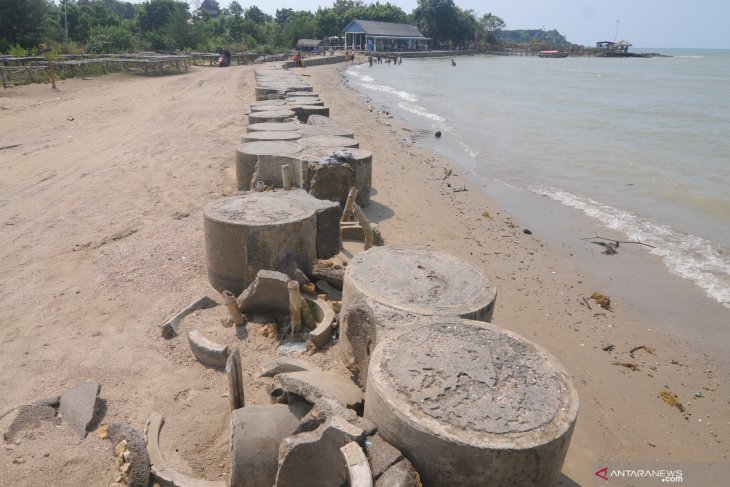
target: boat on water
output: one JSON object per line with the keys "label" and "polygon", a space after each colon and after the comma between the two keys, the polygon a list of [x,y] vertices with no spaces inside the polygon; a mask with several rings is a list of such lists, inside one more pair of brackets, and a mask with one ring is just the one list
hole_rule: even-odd
{"label": "boat on water", "polygon": [[563,58],[568,57],[569,54],[566,52],[562,52],[558,50],[545,50],[538,52],[538,57],[545,58]]}

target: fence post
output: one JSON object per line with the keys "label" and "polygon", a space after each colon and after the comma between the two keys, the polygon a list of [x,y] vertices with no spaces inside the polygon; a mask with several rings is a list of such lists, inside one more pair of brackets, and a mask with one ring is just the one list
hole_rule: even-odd
{"label": "fence post", "polygon": [[2,78],[3,88],[6,89],[7,87],[7,85],[4,70],[1,66],[0,69],[0,77]]}

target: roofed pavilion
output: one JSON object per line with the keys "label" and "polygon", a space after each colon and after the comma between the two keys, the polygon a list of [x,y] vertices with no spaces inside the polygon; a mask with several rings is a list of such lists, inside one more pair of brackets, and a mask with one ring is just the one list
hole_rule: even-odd
{"label": "roofed pavilion", "polygon": [[429,38],[424,36],[414,25],[354,19],[342,30],[345,35],[345,49],[351,48],[361,51],[406,51],[427,50]]}

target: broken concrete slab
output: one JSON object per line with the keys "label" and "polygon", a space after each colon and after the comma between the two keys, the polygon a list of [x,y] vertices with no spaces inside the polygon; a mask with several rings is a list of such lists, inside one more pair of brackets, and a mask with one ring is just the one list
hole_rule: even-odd
{"label": "broken concrete slab", "polygon": [[316,430],[318,428],[330,418],[337,416],[358,427],[368,436],[375,434],[377,428],[375,424],[371,421],[358,415],[354,410],[346,407],[336,400],[328,398],[320,398],[314,404],[311,410],[301,420],[299,425],[293,434],[297,434]]}
{"label": "broken concrete slab", "polygon": [[323,260],[315,263],[312,267],[311,275],[318,280],[324,280],[338,289],[342,289],[345,271],[345,267],[341,262],[333,261]]}
{"label": "broken concrete slab", "polygon": [[341,301],[342,297],[342,294],[340,290],[336,289],[326,281],[321,279],[316,282],[316,288],[325,293],[326,293],[329,297],[338,301]]}
{"label": "broken concrete slab", "polygon": [[197,330],[193,330],[188,333],[188,340],[191,350],[197,359],[203,364],[207,366],[221,369],[225,369],[229,351],[228,346],[215,343],[207,339]]}
{"label": "broken concrete slab", "polygon": [[290,279],[286,274],[281,272],[268,270],[259,270],[253,282],[243,291],[238,298],[239,307],[243,313],[248,313],[262,311],[274,311],[284,313],[288,313],[289,309],[289,299],[288,295],[287,284]]}
{"label": "broken concrete slab", "polygon": [[346,483],[347,475],[346,467],[341,455],[340,448],[353,441],[361,442],[364,437],[362,430],[352,425],[339,417],[335,416],[327,420],[327,422],[314,431],[300,434],[286,438],[282,441],[279,451],[279,464],[276,480],[276,487],[301,487],[303,480],[308,485],[320,487],[340,487]]}
{"label": "broken concrete slab", "polygon": [[318,296],[312,297],[304,295],[304,299],[309,305],[316,323],[314,328],[308,333],[308,340],[317,348],[321,348],[331,341],[334,331],[334,322],[336,315],[334,310],[328,302]]}
{"label": "broken concrete slab", "polygon": [[373,479],[367,457],[360,446],[355,442],[351,442],[340,448],[345,461],[348,481],[350,487],[373,487]]}
{"label": "broken concrete slab", "polygon": [[263,371],[260,375],[260,377],[274,377],[280,374],[301,371],[321,371],[320,367],[313,363],[308,361],[291,357],[279,357],[277,360],[263,367]]}
{"label": "broken concrete slab", "polygon": [[230,353],[227,359],[225,371],[227,375],[229,390],[229,402],[232,410],[244,407],[245,405],[245,395],[243,383],[241,361],[239,349],[237,348],[231,353]]}
{"label": "broken concrete slab", "polygon": [[102,403],[98,396],[102,386],[97,381],[93,379],[77,385],[63,393],[60,398],[59,412],[62,416],[62,420],[70,426],[81,438],[85,438],[87,432],[94,428],[100,419],[102,413],[101,408]]}
{"label": "broken concrete slab", "polygon": [[294,404],[276,404],[268,406],[253,405],[233,411],[231,417],[230,455],[231,471],[231,487],[271,487],[275,483],[278,466],[278,453],[281,442],[295,431],[301,417],[309,410],[309,405],[301,401]]}
{"label": "broken concrete slab", "polygon": [[164,460],[161,451],[159,443],[159,438],[164,419],[160,414],[155,412],[151,414],[146,424],[147,448],[151,466],[152,475],[161,487],[227,487],[224,481],[210,481],[193,478],[178,472],[167,465]]}
{"label": "broken concrete slab", "polygon": [[557,484],[573,430],[579,407],[577,392],[567,373],[552,355],[537,345],[516,334],[487,323],[448,317],[421,317],[414,324],[380,339],[370,358],[364,416],[377,424],[379,434],[399,450],[412,462],[426,485],[504,485],[541,486]]}
{"label": "broken concrete slab", "polygon": [[363,394],[360,388],[350,380],[339,375],[327,372],[313,371],[300,371],[280,375],[282,382],[282,389],[289,393],[297,394],[313,404],[320,398],[329,398],[337,401],[344,406],[350,408],[357,408],[361,406],[363,399]]}
{"label": "broken concrete slab", "polygon": [[180,321],[185,317],[195,311],[202,309],[206,309],[214,307],[219,304],[207,296],[203,296],[180,311],[168,320],[159,325],[163,337],[168,338],[172,338],[177,335],[177,328]]}

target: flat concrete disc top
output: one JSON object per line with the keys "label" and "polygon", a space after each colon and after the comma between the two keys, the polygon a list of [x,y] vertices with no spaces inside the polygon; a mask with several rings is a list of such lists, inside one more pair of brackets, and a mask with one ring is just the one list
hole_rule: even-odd
{"label": "flat concrete disc top", "polygon": [[243,142],[266,141],[292,141],[300,139],[301,135],[294,131],[257,131],[253,132],[249,132],[243,135],[241,141]]}
{"label": "flat concrete disc top", "polygon": [[283,106],[287,103],[284,100],[280,99],[274,100],[264,100],[255,102],[250,105],[251,109],[263,107],[278,107]]}
{"label": "flat concrete disc top", "polygon": [[246,154],[257,155],[277,155],[292,154],[296,152],[300,149],[299,145],[295,143],[282,141],[257,141],[253,142],[247,142],[242,144],[237,147],[237,150]]}
{"label": "flat concrete disc top", "polygon": [[355,256],[347,267],[346,276],[356,288],[377,301],[399,309],[424,314],[454,314],[463,316],[470,312],[477,311],[489,305],[496,297],[495,288],[484,274],[469,264],[445,253],[435,251],[388,246],[372,248]]}
{"label": "flat concrete disc top", "polygon": [[294,131],[298,129],[304,125],[296,122],[261,122],[248,125],[246,129],[250,132],[261,131]]}
{"label": "flat concrete disc top", "polygon": [[297,97],[287,96],[286,100],[286,104],[291,105],[323,105],[323,102],[319,98],[315,97]]}
{"label": "flat concrete disc top", "polygon": [[214,201],[207,206],[204,211],[207,217],[214,220],[219,220],[246,225],[265,225],[287,223],[302,220],[312,215],[316,209],[307,198],[314,199],[303,190],[296,191],[280,191],[248,192],[243,194]]}
{"label": "flat concrete disc top", "polygon": [[307,147],[340,147],[347,148],[356,147],[360,144],[355,140],[350,138],[326,135],[319,135],[317,136],[307,137],[301,140],[301,144]]}
{"label": "flat concrete disc top", "polygon": [[509,334],[493,327],[483,326],[467,320],[445,320],[423,327],[416,327],[396,340],[388,340],[382,344],[381,375],[412,409],[459,429],[496,434],[523,433],[550,423],[563,405],[563,399],[569,396],[564,381],[545,354],[528,341],[514,334]]}
{"label": "flat concrete disc top", "polygon": [[252,112],[250,116],[254,115],[258,118],[280,118],[282,119],[294,117],[296,115],[293,111],[286,109],[274,109],[278,107],[272,107],[272,110]]}

